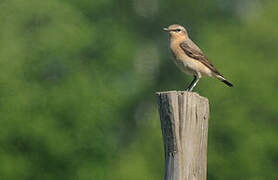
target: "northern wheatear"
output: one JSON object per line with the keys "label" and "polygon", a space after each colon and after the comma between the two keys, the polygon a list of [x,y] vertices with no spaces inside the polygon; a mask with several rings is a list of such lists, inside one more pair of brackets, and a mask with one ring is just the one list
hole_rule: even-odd
{"label": "northern wheatear", "polygon": [[169,32],[170,36],[170,48],[174,56],[174,61],[177,66],[185,73],[194,76],[194,79],[189,86],[187,90],[191,92],[200,79],[202,77],[207,76],[216,78],[220,80],[230,87],[234,86],[224,78],[209,61],[204,55],[197,45],[189,38],[186,29],[182,26],[177,24],[173,24],[168,27],[163,29],[168,32]]}

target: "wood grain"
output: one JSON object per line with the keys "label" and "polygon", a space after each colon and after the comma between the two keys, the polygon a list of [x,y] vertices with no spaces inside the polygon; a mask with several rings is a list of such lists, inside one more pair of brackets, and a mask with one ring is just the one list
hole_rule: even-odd
{"label": "wood grain", "polygon": [[209,108],[209,102],[207,98],[202,97],[195,92],[179,91],[169,91],[167,92],[158,92],[158,104],[160,116],[162,133],[164,145],[165,157],[165,171],[164,180],[206,180],[207,168],[207,148],[208,130]]}

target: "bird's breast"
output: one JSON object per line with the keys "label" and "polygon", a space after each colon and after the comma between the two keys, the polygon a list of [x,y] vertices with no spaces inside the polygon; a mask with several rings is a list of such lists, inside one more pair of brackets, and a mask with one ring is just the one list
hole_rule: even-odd
{"label": "bird's breast", "polygon": [[196,74],[196,73],[192,67],[194,67],[194,63],[192,59],[186,55],[180,47],[171,47],[171,50],[174,57],[173,60],[176,65],[177,65],[180,70],[187,74],[192,75]]}
{"label": "bird's breast", "polygon": [[176,45],[175,44],[171,45],[171,50],[174,56],[173,60],[180,70],[187,74],[192,75],[206,76],[211,76],[212,71],[199,61],[192,58],[185,54],[183,50],[178,46],[174,46]]}

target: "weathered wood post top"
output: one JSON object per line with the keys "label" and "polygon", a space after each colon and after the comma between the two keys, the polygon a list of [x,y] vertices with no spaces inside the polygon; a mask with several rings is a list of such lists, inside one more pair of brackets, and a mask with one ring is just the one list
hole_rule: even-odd
{"label": "weathered wood post top", "polygon": [[209,103],[208,99],[201,96],[194,92],[182,91],[169,91],[165,92],[157,92],[158,98],[158,102],[161,124],[165,155],[165,169],[164,180],[206,180],[207,168],[207,148],[208,130],[209,108]]}

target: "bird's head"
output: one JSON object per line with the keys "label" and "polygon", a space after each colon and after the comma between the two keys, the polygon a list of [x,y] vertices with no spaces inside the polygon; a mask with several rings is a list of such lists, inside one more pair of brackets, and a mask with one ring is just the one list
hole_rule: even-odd
{"label": "bird's head", "polygon": [[186,39],[188,36],[187,31],[183,26],[176,24],[172,24],[174,25],[171,25],[167,28],[163,28],[163,30],[168,32],[170,34],[171,38],[175,38],[175,39],[177,38],[182,39]]}

